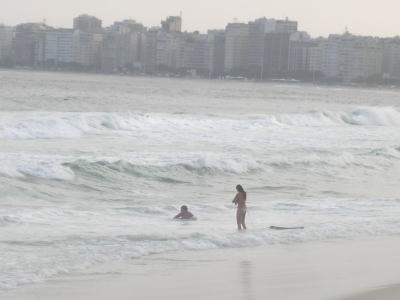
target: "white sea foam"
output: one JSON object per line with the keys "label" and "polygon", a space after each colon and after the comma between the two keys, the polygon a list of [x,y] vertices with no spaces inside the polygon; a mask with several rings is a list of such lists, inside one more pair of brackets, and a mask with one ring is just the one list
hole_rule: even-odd
{"label": "white sea foam", "polygon": [[361,125],[382,126],[400,126],[400,112],[394,108],[388,107],[369,107],[367,108],[360,108],[353,110],[350,121],[351,124]]}
{"label": "white sea foam", "polygon": [[[33,214],[29,219],[28,214],[20,215],[20,219],[25,218],[25,222],[30,223],[30,228],[36,224],[51,224],[55,227],[62,226],[70,228],[70,224],[81,221],[85,216],[89,221],[86,226],[98,226],[106,228],[109,222],[119,226],[117,230],[108,232],[107,236],[99,235],[66,234],[64,238],[39,240],[7,241],[1,242],[2,255],[0,262],[3,266],[0,276],[0,288],[12,288],[22,284],[42,281],[57,274],[86,268],[91,265],[115,259],[138,257],[146,255],[171,251],[190,250],[195,251],[209,249],[237,247],[251,247],[261,245],[273,245],[279,243],[297,243],[322,240],[398,233],[400,229],[400,223],[393,218],[391,223],[387,222],[351,219],[344,222],[331,221],[320,224],[304,220],[305,230],[297,231],[285,231],[275,232],[267,229],[267,223],[257,225],[244,234],[235,233],[224,225],[217,225],[210,228],[206,222],[196,223],[185,226],[169,221],[156,221],[149,223],[149,215],[139,220],[152,227],[145,233],[130,233],[124,229],[123,225],[130,225],[141,231],[140,225],[129,220],[120,215],[113,218],[108,215],[99,216],[92,213],[66,212],[48,210]],[[90,221],[105,217],[102,224],[98,223],[91,224]],[[23,247],[17,255],[12,249],[17,246]],[[218,211],[219,218],[226,216],[228,209],[222,214]],[[36,255],[31,254],[36,248]],[[307,214],[307,210],[301,211]]]}
{"label": "white sea foam", "polygon": [[74,177],[74,173],[68,168],[61,165],[63,160],[61,157],[48,155],[44,156],[39,155],[19,154],[1,154],[0,159],[1,163],[0,168],[0,174],[12,177],[22,177],[31,176],[46,179],[53,179],[72,180]]}
{"label": "white sea foam", "polygon": [[212,133],[219,130],[247,131],[265,129],[276,126],[316,127],[345,125],[382,126],[400,126],[400,112],[394,108],[388,107],[367,107],[356,109],[349,113],[341,112],[326,112],[318,111],[300,114],[257,115],[248,119],[238,118],[234,116],[230,118],[221,118],[206,116],[163,114],[123,113],[38,113],[34,116],[26,113],[14,113],[13,116],[0,117],[0,139],[38,139],[75,138],[87,134],[113,134],[141,136],[162,135],[170,135],[185,131]]}

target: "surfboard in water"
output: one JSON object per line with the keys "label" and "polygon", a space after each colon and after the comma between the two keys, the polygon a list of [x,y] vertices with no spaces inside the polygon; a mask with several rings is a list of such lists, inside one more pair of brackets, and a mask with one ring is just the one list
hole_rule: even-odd
{"label": "surfboard in water", "polygon": [[276,230],[295,230],[304,229],[304,227],[300,226],[302,227],[286,227],[274,226],[270,226],[269,229]]}
{"label": "surfboard in water", "polygon": [[172,219],[172,221],[176,221],[185,223],[186,222],[197,221],[197,218],[195,217],[191,217],[193,218],[176,218]]}

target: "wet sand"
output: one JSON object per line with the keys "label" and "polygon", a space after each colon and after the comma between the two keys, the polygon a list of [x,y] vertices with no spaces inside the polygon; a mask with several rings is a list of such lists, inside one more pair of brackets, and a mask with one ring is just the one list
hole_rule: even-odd
{"label": "wet sand", "polygon": [[44,283],[24,286],[0,294],[0,298],[4,300],[128,300],[171,299],[244,300],[324,300],[335,299],[358,300],[381,299],[390,300],[395,295],[399,295],[400,287],[396,286],[381,290],[378,289],[400,282],[400,238],[380,238],[371,240],[353,241],[336,241],[298,245],[277,245],[252,248],[210,250],[154,255],[139,259],[133,259],[100,266],[76,273],[56,277]]}
{"label": "wet sand", "polygon": [[365,293],[362,293],[344,298],[340,300],[396,300],[400,299],[400,284],[397,285],[393,285],[383,288],[375,290],[370,291]]}

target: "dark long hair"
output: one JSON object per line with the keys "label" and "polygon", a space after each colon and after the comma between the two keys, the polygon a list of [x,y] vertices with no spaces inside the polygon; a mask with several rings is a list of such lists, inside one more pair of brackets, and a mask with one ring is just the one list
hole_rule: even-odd
{"label": "dark long hair", "polygon": [[241,193],[244,193],[245,197],[246,198],[247,198],[247,194],[241,185],[240,184],[236,186],[236,190]]}

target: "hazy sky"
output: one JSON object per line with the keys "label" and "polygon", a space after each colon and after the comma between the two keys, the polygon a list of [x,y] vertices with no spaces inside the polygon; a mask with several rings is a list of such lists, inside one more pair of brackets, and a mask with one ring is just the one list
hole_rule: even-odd
{"label": "hazy sky", "polygon": [[209,29],[217,29],[224,28],[227,23],[235,19],[245,22],[264,16],[271,18],[288,18],[299,21],[300,30],[308,31],[312,36],[326,35],[330,33],[342,33],[347,26],[350,32],[355,34],[385,36],[400,35],[400,0],[273,0],[177,0],[147,0],[143,1],[129,0],[0,0],[0,22],[9,25],[15,25],[22,22],[40,22],[46,18],[47,24],[56,27],[72,27],[72,18],[80,14],[87,13],[96,16],[103,20],[103,25],[107,26],[117,20],[131,18],[148,26],[159,25],[161,19],[169,15],[179,15],[181,10],[183,14],[183,29],[189,31],[199,30],[203,32]]}

